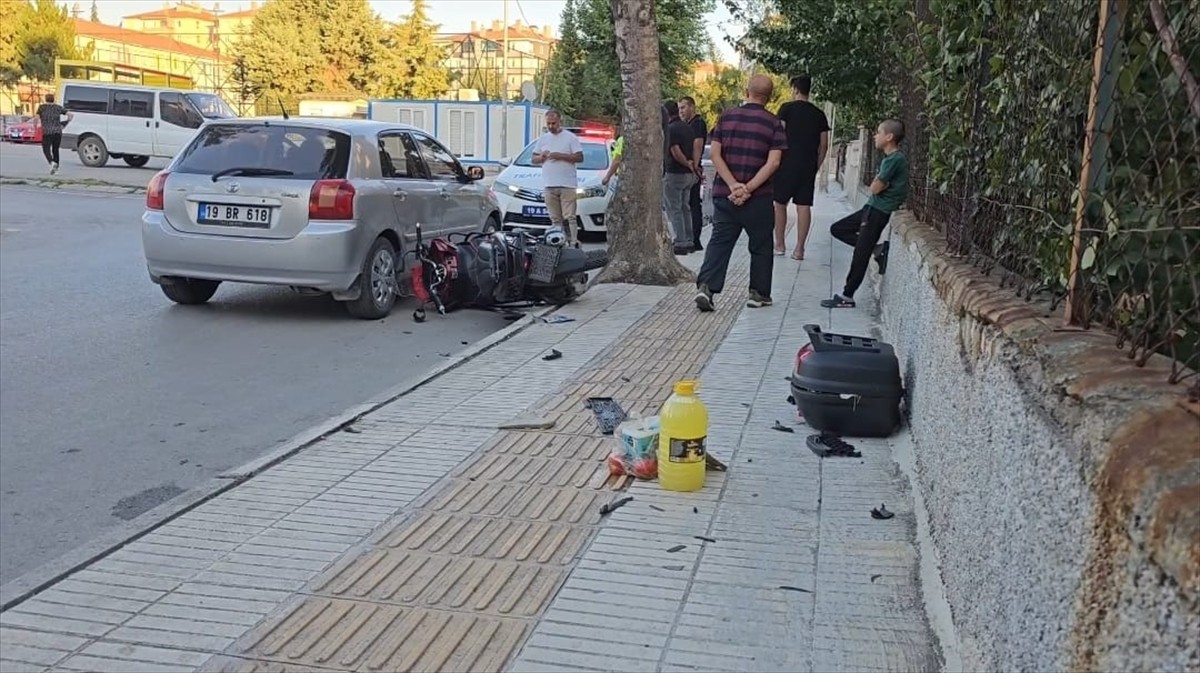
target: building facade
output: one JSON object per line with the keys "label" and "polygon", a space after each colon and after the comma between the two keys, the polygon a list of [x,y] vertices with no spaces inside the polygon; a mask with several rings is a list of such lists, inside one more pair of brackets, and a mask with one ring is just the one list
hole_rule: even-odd
{"label": "building facade", "polygon": [[546,67],[557,42],[551,26],[524,25],[520,20],[508,26],[507,83],[503,82],[505,61],[504,28],[502,21],[494,21],[487,26],[472,22],[470,31],[465,33],[448,33],[439,35],[437,43],[447,51],[445,65],[453,73],[455,88],[478,91],[478,98],[485,100],[501,100],[506,93],[509,100],[520,100],[522,83],[533,81],[539,92],[543,91]]}
{"label": "building facade", "polygon": [[130,65],[185,76],[192,80],[196,89],[207,91],[219,91],[223,89],[230,71],[229,64],[214,50],[197,47],[160,34],[151,34],[76,18],[74,20],[77,46],[84,50],[90,60]]}
{"label": "building facade", "polygon": [[161,8],[123,17],[121,27],[137,32],[165,37],[202,49],[228,54],[233,44],[249,31],[250,26],[260,10],[259,2],[254,0],[248,9],[234,12],[223,12],[219,2],[214,2],[209,9],[195,2],[180,1],[173,4],[165,3]]}

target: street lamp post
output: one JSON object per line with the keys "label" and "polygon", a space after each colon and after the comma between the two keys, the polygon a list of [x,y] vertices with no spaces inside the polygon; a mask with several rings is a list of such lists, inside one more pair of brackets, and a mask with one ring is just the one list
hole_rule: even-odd
{"label": "street lamp post", "polygon": [[504,0],[503,9],[503,42],[502,47],[501,86],[500,86],[502,109],[501,132],[501,156],[508,156],[508,126],[509,122],[508,105],[508,58],[509,36],[509,0]]}

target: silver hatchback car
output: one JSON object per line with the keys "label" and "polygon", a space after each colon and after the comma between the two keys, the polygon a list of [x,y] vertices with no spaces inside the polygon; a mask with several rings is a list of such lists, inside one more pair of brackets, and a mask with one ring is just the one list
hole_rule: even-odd
{"label": "silver hatchback car", "polygon": [[480,168],[465,169],[441,143],[418,128],[369,120],[297,118],[288,119],[238,119],[214,121],[201,128],[192,142],[148,185],[141,237],[150,277],[171,300],[184,305],[208,302],[223,281],[289,286],[300,291],[330,293],[356,317],[373,320],[386,316],[394,306],[406,252],[414,248],[417,222],[426,236],[499,229],[499,207],[493,190],[479,182],[484,175]]}

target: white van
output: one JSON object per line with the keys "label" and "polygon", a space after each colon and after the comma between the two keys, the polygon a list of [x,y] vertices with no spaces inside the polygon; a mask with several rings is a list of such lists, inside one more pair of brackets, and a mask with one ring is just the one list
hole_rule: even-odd
{"label": "white van", "polygon": [[235,118],[237,114],[220,97],[210,93],[114,83],[68,82],[63,85],[59,100],[62,106],[73,113],[73,119],[63,131],[63,149],[76,149],[82,164],[91,167],[103,167],[110,158],[121,159],[130,166],[139,167],[145,165],[151,157],[172,158],[188,144],[206,119]]}

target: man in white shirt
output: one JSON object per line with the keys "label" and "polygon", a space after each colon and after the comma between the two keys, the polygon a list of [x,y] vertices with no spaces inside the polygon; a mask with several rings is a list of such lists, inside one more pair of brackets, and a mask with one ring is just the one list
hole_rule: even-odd
{"label": "man in white shirt", "polygon": [[582,144],[574,134],[563,129],[560,112],[551,110],[546,113],[545,121],[548,132],[537,141],[532,158],[534,164],[542,167],[545,200],[552,227],[560,228],[565,234],[569,244],[575,241],[574,228],[576,217],[576,191],[578,187],[576,165],[584,160]]}

